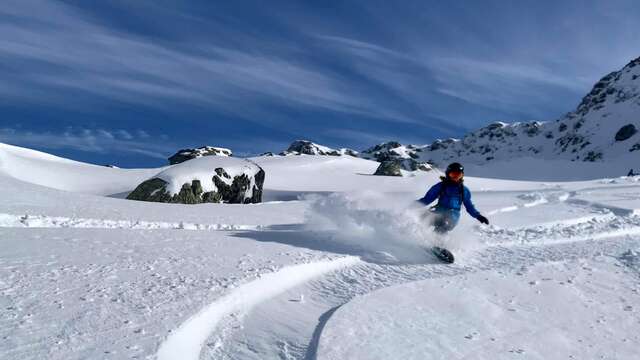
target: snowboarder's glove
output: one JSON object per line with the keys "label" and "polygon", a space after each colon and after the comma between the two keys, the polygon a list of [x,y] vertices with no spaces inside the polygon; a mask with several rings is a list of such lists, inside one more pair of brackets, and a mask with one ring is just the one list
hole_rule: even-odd
{"label": "snowboarder's glove", "polygon": [[482,215],[478,215],[477,220],[482,223],[487,225],[489,224],[489,220],[487,218]]}

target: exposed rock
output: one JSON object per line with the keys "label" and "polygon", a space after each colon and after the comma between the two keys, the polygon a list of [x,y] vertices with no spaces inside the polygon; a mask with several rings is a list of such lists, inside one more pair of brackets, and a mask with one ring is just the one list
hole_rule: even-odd
{"label": "exposed rock", "polygon": [[143,182],[134,189],[127,197],[127,199],[134,200],[146,201],[159,202],[172,202],[173,197],[170,195],[166,189],[168,182],[158,178],[153,178]]}
{"label": "exposed rock", "polygon": [[523,131],[527,136],[532,137],[539,134],[540,132],[541,127],[541,123],[539,122],[531,122],[529,123],[524,123],[523,126]]}
{"label": "exposed rock", "polygon": [[589,151],[583,160],[585,161],[594,162],[600,160],[602,160],[602,156],[603,156],[602,152]]}
{"label": "exposed rock", "polygon": [[282,156],[299,155],[309,155],[332,156],[338,156],[347,155],[356,157],[358,156],[358,152],[354,150],[346,148],[337,149],[333,149],[329,147],[317,144],[307,140],[295,140],[288,148],[288,149],[278,154]]}
{"label": "exposed rock", "polygon": [[170,164],[172,165],[181,163],[185,161],[204,156],[232,156],[231,150],[225,148],[208,146],[198,147],[200,148],[186,149],[181,149],[175,154],[168,158]]}
{"label": "exposed rock", "polygon": [[312,142],[307,140],[297,140],[292,142],[288,149],[281,153],[281,155],[303,155],[301,154],[310,155],[325,155],[338,156],[340,155],[338,151]]}
{"label": "exposed rock", "polygon": [[[192,161],[182,164],[176,165],[162,172],[155,177],[143,182],[127,196],[127,199],[135,200],[172,203],[193,204],[213,202],[218,203],[259,203],[262,199],[262,189],[265,178],[265,172],[257,165],[245,160],[231,158],[223,163],[223,167],[216,167],[210,171],[211,177],[201,178],[205,168],[213,167],[220,162],[215,159],[198,159],[199,163],[193,165]],[[193,178],[186,182],[181,179]],[[208,186],[202,186],[205,181]],[[179,184],[179,190],[175,190]]]}
{"label": "exposed rock", "polygon": [[360,155],[360,157],[381,162],[400,159],[417,159],[420,157],[418,153],[422,151],[422,149],[413,145],[409,145],[405,146],[396,141],[391,141],[376,145],[363,151]]}
{"label": "exposed rock", "polygon": [[[261,202],[262,192],[262,184],[264,183],[265,173],[261,168],[255,175],[255,183],[261,184],[260,186],[251,188],[252,182],[248,175],[244,174],[234,177],[231,185],[221,179],[226,178],[230,180],[231,176],[227,174],[225,170],[221,168],[216,168],[216,176],[213,177],[213,181],[218,189],[218,193],[222,200],[223,201],[229,203],[254,203]],[[252,191],[252,197],[247,197],[245,195],[250,188]],[[220,172],[223,176],[219,176]],[[210,195],[215,197],[215,194]]]}
{"label": "exposed rock", "polygon": [[620,128],[615,135],[615,140],[618,141],[624,141],[630,138],[631,137],[638,131],[634,124],[629,124]]}
{"label": "exposed rock", "polygon": [[428,163],[422,163],[415,160],[415,159],[410,158],[408,159],[393,159],[384,161],[379,165],[374,174],[375,175],[398,176],[402,176],[402,172],[399,170],[412,171],[428,171],[432,170],[432,166]]}
{"label": "exposed rock", "polygon": [[380,164],[373,175],[392,176],[402,176],[401,167],[401,160],[388,160],[380,163]]}
{"label": "exposed rock", "polygon": [[358,157],[359,155],[360,154],[356,151],[348,148],[342,148],[337,151],[343,155],[346,155],[354,157]]}

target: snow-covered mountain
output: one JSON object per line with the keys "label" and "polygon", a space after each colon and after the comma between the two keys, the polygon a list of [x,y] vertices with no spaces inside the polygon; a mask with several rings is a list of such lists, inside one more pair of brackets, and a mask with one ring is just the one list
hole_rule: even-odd
{"label": "snow-covered mountain", "polygon": [[[306,140],[296,140],[290,145],[288,149],[280,153],[279,156],[302,155],[339,156],[348,156],[371,160],[381,163],[373,174],[374,175],[403,176],[403,172],[424,171],[429,171],[432,169],[431,165],[425,162],[420,162],[414,159],[419,158],[418,152],[423,151],[420,147],[412,145],[405,146],[397,142],[393,141],[379,144],[367,149],[360,153],[354,150],[346,148],[335,149]],[[261,154],[264,156],[275,156],[272,152]]]}
{"label": "snow-covered mountain", "polygon": [[442,166],[451,161],[461,161],[480,165],[492,162],[526,157],[535,159],[598,162],[607,162],[612,161],[632,163],[633,160],[639,160],[640,136],[636,134],[640,124],[640,58],[637,58],[622,68],[603,77],[583,99],[576,109],[557,120],[544,122],[537,121],[508,124],[501,122],[494,123],[468,134],[461,139],[438,140],[423,148],[420,159]]}
{"label": "snow-covered mountain", "polygon": [[374,160],[380,162],[399,159],[419,159],[419,154],[422,150],[421,146],[411,145],[403,145],[396,141],[391,141],[379,144],[362,151],[359,155],[362,158]]}
{"label": "snow-covered mountain", "polygon": [[279,155],[283,156],[298,155],[310,155],[333,156],[340,156],[345,155],[354,156],[354,157],[359,155],[356,151],[347,148],[335,149],[322,145],[320,145],[308,140],[297,140],[292,142],[290,146],[286,150],[282,151]]}
{"label": "snow-covered mountain", "polygon": [[[629,168],[640,168],[640,137],[637,133],[640,126],[640,57],[622,68],[607,75],[597,82],[575,110],[554,121],[537,121],[512,123],[495,122],[466,135],[461,139],[439,139],[428,145],[404,145],[393,140],[373,146],[360,152],[346,148],[335,149],[306,140],[296,140],[285,150],[277,154],[281,156],[302,155],[337,156],[348,155],[381,163],[374,173],[384,175],[400,175],[402,171],[431,170],[433,166],[441,168],[454,161],[462,162],[484,176],[508,176],[515,178],[583,179],[626,174]],[[208,147],[198,149],[182,150],[175,155],[184,155],[190,158],[211,154],[222,155],[231,154],[230,149],[220,153],[209,151],[217,148]],[[548,170],[554,167],[566,167],[566,162],[581,163],[592,163],[596,165],[576,164],[571,166],[569,175],[557,175]],[[533,174],[531,169],[542,168],[546,170]],[[275,156],[270,151],[262,156]]]}

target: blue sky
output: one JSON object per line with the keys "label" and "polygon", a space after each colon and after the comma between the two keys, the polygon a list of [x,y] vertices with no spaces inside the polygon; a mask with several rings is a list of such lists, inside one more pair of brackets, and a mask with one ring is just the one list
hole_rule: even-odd
{"label": "blue sky", "polygon": [[284,149],[294,139],[305,138],[331,146],[361,149],[385,140],[424,144],[441,137],[458,136],[493,121],[552,120],[573,109],[596,80],[640,55],[640,1],[399,1],[161,1],[99,1],[5,0],[0,10],[0,140],[88,162],[141,167],[162,165],[178,148],[205,145],[229,146],[239,156]]}

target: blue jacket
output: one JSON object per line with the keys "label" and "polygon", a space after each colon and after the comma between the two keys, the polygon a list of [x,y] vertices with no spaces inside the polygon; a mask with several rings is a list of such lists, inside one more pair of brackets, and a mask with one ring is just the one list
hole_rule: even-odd
{"label": "blue jacket", "polygon": [[[438,199],[438,202],[436,206],[436,211],[451,211],[458,215],[460,211],[462,204],[464,204],[466,210],[472,217],[477,218],[480,214],[471,201],[471,194],[468,188],[462,184],[454,183],[453,182],[444,180],[432,186],[428,191],[424,197],[417,200],[426,205],[431,204],[434,200]],[[460,186],[463,190],[461,197]]]}

